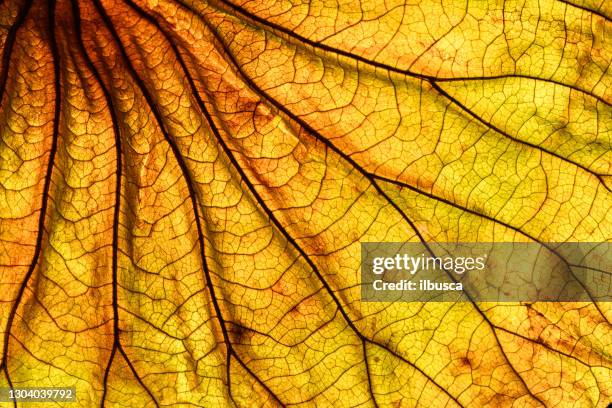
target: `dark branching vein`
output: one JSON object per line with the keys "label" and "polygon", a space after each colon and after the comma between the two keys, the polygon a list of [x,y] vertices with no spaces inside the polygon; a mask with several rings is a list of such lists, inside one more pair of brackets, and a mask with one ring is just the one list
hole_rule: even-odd
{"label": "dark branching vein", "polygon": [[537,150],[545,152],[550,155],[555,157],[562,161],[566,162],[575,166],[597,178],[604,188],[611,192],[612,192],[611,188],[607,186],[602,176],[594,172],[585,166],[573,161],[545,148],[517,138],[511,135],[487,121],[483,119],[469,108],[449,94],[436,83],[432,82],[431,84],[434,89],[463,111],[486,127],[517,143],[522,144]]}
{"label": "dark branching vein", "polygon": [[[12,51],[16,41],[17,33],[25,21],[26,18],[33,3],[33,0],[27,0],[24,6],[20,11],[15,21],[9,30],[4,46],[2,58],[2,70],[0,74],[0,105],[2,102],[8,78],[8,73],[10,66],[10,60],[12,55]],[[9,97],[6,101],[10,101]]]}
{"label": "dark branching vein", "polygon": [[574,278],[588,295],[592,303],[602,317],[608,322],[606,314],[602,311],[589,290],[585,285],[575,274],[572,267],[581,267],[583,266],[571,264],[554,248],[548,244],[539,240],[532,235],[511,224],[498,220],[487,214],[478,212],[468,207],[456,203],[443,197],[431,193],[404,182],[392,179],[372,173],[370,173],[373,178],[395,185],[401,188],[406,188],[414,192],[427,196],[427,197],[451,206],[465,212],[488,220],[504,227],[510,229],[543,246],[561,260],[566,266]]}
{"label": "dark branching vein", "polygon": [[[328,317],[327,320],[324,320],[317,325],[309,334],[303,337],[299,341],[293,342],[286,341],[285,342],[278,338],[273,337],[271,334],[262,332],[254,328],[245,326],[239,323],[235,322],[231,322],[231,324],[240,330],[250,332],[272,340],[286,347],[293,347],[301,343],[303,343],[314,336],[317,332],[330,325],[335,321],[340,310],[336,308],[333,314]],[[314,295],[317,295],[324,288],[321,288],[311,295],[299,301],[300,302]],[[281,323],[277,322],[275,326],[269,332],[276,330]]]}
{"label": "dark branching vein", "polygon": [[[165,36],[168,43],[172,49],[190,85],[192,92],[216,139],[242,180],[268,217],[285,238],[300,254],[314,272],[334,302],[346,322],[362,342],[372,342],[413,367],[434,384],[453,400],[457,405],[462,406],[457,399],[419,368],[399,354],[363,335],[348,315],[341,302],[316,265],[276,217],[271,209],[266,206],[265,202],[242,168],[231,150],[221,135],[217,126],[200,95],[194,80],[175,43],[158,21],[130,0],[124,0],[139,14],[153,25]],[[218,36],[208,21],[204,17],[203,21],[211,32]],[[258,382],[274,395],[264,382],[255,376]],[[384,193],[379,187],[375,186],[383,197]],[[368,375],[368,382],[372,381]],[[371,399],[375,399],[374,394]],[[250,373],[251,371],[245,366]]]}
{"label": "dark branching vein", "polygon": [[[371,379],[370,366],[367,354],[367,343],[364,341],[362,341],[362,352],[364,359],[366,374],[369,380],[370,377]],[[370,394],[372,397],[372,401],[375,407],[375,408],[379,408],[379,406],[376,400],[374,391],[373,390],[372,381],[368,381],[368,385]]]}
{"label": "dark branching vein", "polygon": [[543,78],[531,76],[528,75],[515,73],[516,74],[503,74],[487,76],[474,76],[464,77],[460,76],[454,77],[437,77],[433,78],[428,82],[434,82],[438,83],[447,82],[487,81],[491,81],[503,79],[525,79],[535,81],[543,82],[569,89],[588,96],[609,107],[612,107],[612,102],[603,99],[603,97],[571,84],[565,83],[549,78]]}
{"label": "dark branching vein", "polygon": [[[114,28],[113,24],[101,3],[97,0],[93,0],[95,6],[103,21],[113,38],[133,79],[144,96],[154,115],[165,139],[170,146],[174,156],[182,171],[188,187],[196,223],[201,257],[206,274],[208,278],[208,274],[204,252],[203,238],[197,206],[190,181],[190,177],[185,165],[181,159],[178,149],[168,135],[164,124],[153,99],[142,82],[132,65],[130,60],[117,33]],[[139,381],[148,393],[157,406],[159,405],[152,393],[144,384],[141,379],[137,377]],[[227,345],[227,334],[222,325],[222,331]],[[209,290],[215,291],[210,283],[210,279],[206,279],[209,284]],[[116,294],[116,287],[117,283],[115,280],[114,285],[114,297]],[[116,298],[114,298],[114,307],[116,312]],[[229,367],[226,374],[229,376]],[[128,360],[124,352],[124,358]],[[220,321],[221,319],[220,314],[218,314]],[[76,4],[76,0],[72,1]],[[117,321],[117,314],[115,319]],[[229,366],[229,359],[227,365]]]}
{"label": "dark branching vein", "polygon": [[[55,91],[54,111],[52,140],[44,182],[41,206],[39,217],[36,243],[34,253],[28,269],[21,283],[16,297],[9,313],[3,340],[4,342],[0,369],[5,373],[9,387],[13,388],[8,369],[9,347],[12,327],[16,315],[29,281],[37,265],[42,249],[44,234],[44,229],[49,199],[49,194],[59,134],[59,125],[61,110],[61,97],[60,58],[55,33],[55,12],[56,4],[55,0],[48,0],[48,25],[49,45],[53,61],[53,76]],[[17,406],[16,399],[13,406]],[[31,1],[27,2],[31,5]]]}
{"label": "dark branching vein", "polygon": [[[370,66],[412,77],[421,79],[428,82],[447,82],[477,80],[490,80],[510,78],[521,78],[545,82],[572,89],[578,92],[591,96],[606,105],[612,106],[611,102],[607,101],[600,96],[591,92],[571,84],[567,84],[550,78],[543,78],[522,74],[509,74],[490,76],[458,77],[438,77],[421,73],[407,69],[401,69],[385,63],[371,60],[356,54],[306,38],[283,26],[269,21],[227,0],[213,0],[212,3],[216,3],[220,2],[219,9],[227,13],[226,8],[230,9],[229,15],[235,15],[237,13],[245,18],[248,22],[252,22],[254,26],[263,26],[264,29],[270,29],[276,33],[280,33],[293,43],[299,46],[306,44],[311,47],[358,61]],[[202,14],[191,7],[182,0],[176,0],[176,2],[190,10],[196,15],[201,16]]]}
{"label": "dark branching vein", "polygon": [[[95,6],[112,36],[131,76],[145,98],[167,143],[168,143],[179,166],[186,183],[191,201],[192,210],[194,215],[197,231],[200,254],[203,266],[204,276],[214,310],[220,325],[227,351],[226,366],[227,383],[229,396],[233,400],[231,392],[230,364],[232,356],[252,375],[251,371],[232,347],[227,329],[215,291],[212,278],[205,257],[204,235],[199,212],[199,206],[194,183],[189,170],[183,158],[177,145],[166,128],[165,123],[154,99],[148,90],[144,82],[133,66],[122,42],[110,18],[99,0],[93,0]],[[276,395],[258,377],[253,376],[261,385],[279,404],[283,405]]]}
{"label": "dark branching vein", "polygon": [[134,376],[153,401],[158,405],[152,393],[146,386],[127,356],[120,341],[118,291],[118,260],[119,220],[121,204],[122,178],[123,167],[122,162],[122,147],[121,138],[116,111],[110,93],[106,87],[100,74],[90,58],[83,43],[83,35],[80,17],[80,9],[77,0],[71,0],[72,10],[77,46],[89,69],[102,90],[111,118],[115,143],[116,165],[115,199],[113,216],[112,239],[112,296],[113,318],[113,343],[110,355],[105,369],[103,381],[103,391],[100,404],[104,408],[108,389],[108,380],[117,349],[125,360]]}
{"label": "dark branching vein", "polygon": [[[594,14],[600,17],[608,22],[612,22],[612,19],[599,10],[591,9],[582,5],[577,4],[566,0],[555,0],[557,1],[572,7],[580,9],[586,12]],[[605,4],[606,0],[603,1],[602,4]]]}
{"label": "dark branching vein", "polygon": [[[594,374],[594,364],[587,361],[583,361],[583,359],[572,355],[568,353],[558,349],[554,348],[546,342],[540,339],[534,339],[510,330],[504,327],[497,325],[493,325],[496,329],[505,333],[522,339],[529,342],[538,344],[549,351],[563,356],[576,361],[587,367],[590,372]],[[605,368],[602,365],[601,368]]]}

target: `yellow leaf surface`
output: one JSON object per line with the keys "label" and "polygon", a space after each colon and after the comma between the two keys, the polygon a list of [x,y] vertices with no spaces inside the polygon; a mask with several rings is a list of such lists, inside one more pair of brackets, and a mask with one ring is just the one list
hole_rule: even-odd
{"label": "yellow leaf surface", "polygon": [[0,0],[0,267],[1,387],[76,387],[77,402],[59,405],[90,407],[200,406],[209,407],[605,407],[612,399],[612,307],[607,303],[365,303],[360,296],[360,242],[468,242],[604,242],[612,240],[612,2],[588,0],[449,1],[129,0]]}

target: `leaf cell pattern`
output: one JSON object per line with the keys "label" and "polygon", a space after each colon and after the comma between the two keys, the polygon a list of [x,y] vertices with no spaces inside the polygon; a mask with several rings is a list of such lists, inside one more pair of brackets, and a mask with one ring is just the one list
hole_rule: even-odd
{"label": "leaf cell pattern", "polygon": [[365,303],[360,301],[360,241],[604,242],[612,239],[612,74],[612,2],[589,0],[422,0],[310,0],[0,0],[0,267],[1,387],[75,386],[78,406],[175,407],[316,407],[603,407],[612,400],[612,310],[608,303]]}

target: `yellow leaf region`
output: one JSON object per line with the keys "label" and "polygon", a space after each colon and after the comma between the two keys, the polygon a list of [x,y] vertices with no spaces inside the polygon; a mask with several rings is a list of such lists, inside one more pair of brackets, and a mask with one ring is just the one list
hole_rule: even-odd
{"label": "yellow leaf region", "polygon": [[360,296],[360,242],[607,242],[612,240],[612,2],[603,0],[524,0],[520,1],[398,0],[0,0],[0,328],[0,387],[76,387],[76,402],[0,402],[0,406],[133,407],[606,407],[612,400],[612,309],[609,303],[367,303]]}

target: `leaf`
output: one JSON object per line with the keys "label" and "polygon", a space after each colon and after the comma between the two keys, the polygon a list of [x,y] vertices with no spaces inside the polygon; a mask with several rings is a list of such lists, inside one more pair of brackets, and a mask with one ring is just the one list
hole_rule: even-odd
{"label": "leaf", "polygon": [[360,241],[441,241],[594,242],[611,240],[611,8],[607,2],[557,0],[509,2],[273,2],[101,0],[4,0],[0,5],[1,72],[0,216],[1,320],[3,334],[0,387],[75,386],[79,406],[427,406],[605,406],[612,398],[609,303],[365,303],[360,300],[359,273]]}

